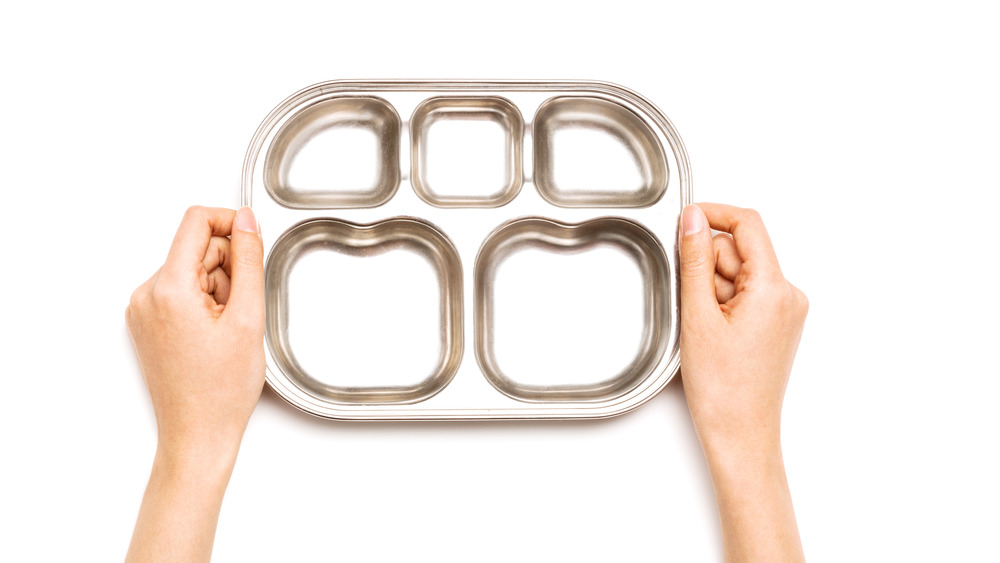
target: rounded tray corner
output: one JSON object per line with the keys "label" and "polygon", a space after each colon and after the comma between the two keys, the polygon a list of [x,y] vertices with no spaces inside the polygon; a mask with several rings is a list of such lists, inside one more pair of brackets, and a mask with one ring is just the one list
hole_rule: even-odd
{"label": "rounded tray corner", "polygon": [[[252,205],[265,227],[267,382],[283,400],[312,415],[335,420],[481,420],[600,419],[627,413],[655,396],[679,370],[679,320],[676,237],[681,209],[692,200],[691,172],[686,150],[673,124],[648,100],[621,85],[596,81],[334,80],[313,85],[292,94],[270,112],[255,132],[243,163],[242,204]],[[529,319],[520,325],[483,315],[483,306],[502,312],[513,279],[526,290],[561,298],[567,314],[549,317],[527,297],[520,305]],[[546,328],[555,334],[606,330],[609,325],[631,330],[605,358],[594,359],[607,344],[581,337],[578,351],[546,342]],[[533,335],[556,377],[518,363],[517,348]],[[328,344],[318,340],[336,318],[341,320],[333,333],[343,355],[328,355]],[[615,289],[595,285],[591,296],[575,293],[603,276]],[[361,308],[371,306],[356,315],[328,313],[331,306]],[[280,326],[282,312],[297,307],[300,316]],[[511,347],[508,335],[521,330],[527,335]],[[343,337],[353,329],[371,340]],[[325,225],[307,237],[306,225]],[[579,354],[578,363],[559,359]]]}

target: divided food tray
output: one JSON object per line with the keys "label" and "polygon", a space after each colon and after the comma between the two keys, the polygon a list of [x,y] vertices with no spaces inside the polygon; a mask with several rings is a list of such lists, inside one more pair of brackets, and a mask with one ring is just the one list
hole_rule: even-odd
{"label": "divided food tray", "polygon": [[252,139],[243,167],[242,203],[253,207],[264,229],[267,381],[279,396],[302,410],[326,418],[368,420],[441,419],[547,419],[602,418],[627,412],[658,394],[678,370],[679,317],[676,233],[681,209],[691,201],[691,177],[685,148],[673,125],[650,101],[624,88],[609,83],[556,81],[332,81],[311,86],[289,97],[268,115]]}

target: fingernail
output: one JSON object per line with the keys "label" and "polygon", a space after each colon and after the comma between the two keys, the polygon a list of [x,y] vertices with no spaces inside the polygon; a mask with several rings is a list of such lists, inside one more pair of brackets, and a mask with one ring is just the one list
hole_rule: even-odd
{"label": "fingernail", "polygon": [[251,208],[247,207],[242,207],[237,212],[235,220],[235,228],[241,231],[260,234],[260,229],[259,224]]}
{"label": "fingernail", "polygon": [[701,231],[705,228],[705,220],[704,215],[696,205],[692,204],[685,207],[682,214],[682,228],[684,236],[695,234]]}

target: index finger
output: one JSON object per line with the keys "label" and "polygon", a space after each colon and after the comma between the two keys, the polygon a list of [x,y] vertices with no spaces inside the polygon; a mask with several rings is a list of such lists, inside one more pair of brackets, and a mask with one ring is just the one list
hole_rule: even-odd
{"label": "index finger", "polygon": [[194,206],[187,210],[177,231],[170,249],[165,267],[171,270],[186,269],[201,265],[213,236],[229,236],[231,232],[235,211],[223,208],[213,208]]}
{"label": "index finger", "polygon": [[732,233],[738,255],[745,262],[753,263],[765,271],[781,275],[781,270],[768,233],[759,213],[753,210],[717,203],[698,203],[699,207],[703,210],[712,228],[721,231]]}

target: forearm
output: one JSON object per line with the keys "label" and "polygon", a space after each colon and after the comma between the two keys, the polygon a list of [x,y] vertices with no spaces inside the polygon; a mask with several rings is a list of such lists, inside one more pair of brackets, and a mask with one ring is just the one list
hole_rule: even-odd
{"label": "forearm", "polygon": [[201,452],[193,450],[166,453],[162,448],[158,449],[126,559],[127,562],[180,561],[210,561],[213,543],[223,497],[236,459],[237,446],[230,451]]}
{"label": "forearm", "polygon": [[195,206],[186,211],[164,264],[154,275],[133,292],[124,316],[156,417],[158,447],[126,559],[130,561],[209,561],[221,506],[245,429],[263,388],[265,376],[263,250],[259,226],[251,209],[230,210]]}
{"label": "forearm", "polygon": [[805,561],[802,549],[781,453],[780,442],[776,439],[765,445],[756,444],[725,445],[709,439],[702,440],[715,489],[722,530],[725,561]]}

